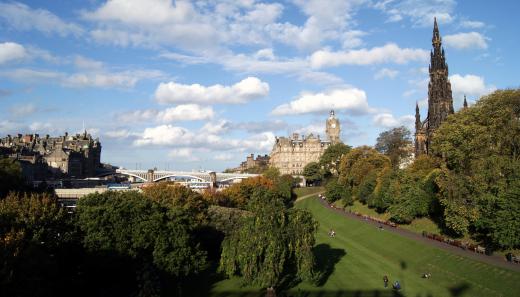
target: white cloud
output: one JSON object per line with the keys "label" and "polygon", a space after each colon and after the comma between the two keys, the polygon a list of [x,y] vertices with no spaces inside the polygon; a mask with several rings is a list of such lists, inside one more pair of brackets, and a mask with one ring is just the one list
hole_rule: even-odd
{"label": "white cloud", "polygon": [[96,72],[76,73],[63,78],[62,84],[69,87],[90,87],[109,88],[113,87],[122,88],[133,88],[138,81],[145,79],[152,79],[162,77],[163,75],[162,71],[152,70],[137,70],[135,71],[128,71],[109,73],[111,72]]}
{"label": "white cloud", "polygon": [[138,137],[140,134],[133,132],[130,131],[126,129],[120,129],[118,130],[114,130],[108,131],[104,133],[105,137],[117,139],[123,139],[131,137]]}
{"label": "white cloud", "polygon": [[155,99],[161,103],[179,103],[183,102],[203,104],[228,103],[231,104],[245,103],[251,100],[267,96],[269,92],[269,85],[255,77],[249,77],[231,86],[224,86],[219,84],[206,87],[199,84],[186,85],[173,82],[165,83],[161,83],[157,88],[155,92]]}
{"label": "white cloud", "polygon": [[488,46],[487,42],[488,38],[477,32],[469,32],[467,33],[461,33],[450,35],[446,35],[443,39],[446,46],[451,47],[458,49],[467,49],[471,48],[486,49]]}
{"label": "white cloud", "polygon": [[214,156],[214,160],[223,161],[228,161],[232,160],[236,158],[236,155],[234,155],[230,153],[219,153]]}
{"label": "white cloud", "polygon": [[0,19],[3,19],[6,24],[11,28],[22,31],[35,30],[48,34],[55,33],[63,37],[70,35],[78,36],[83,33],[83,29],[79,26],[73,23],[69,23],[65,22],[55,15],[48,11],[43,9],[32,9],[27,5],[17,2],[12,2],[10,3],[0,3]]}
{"label": "white cloud", "polygon": [[63,76],[62,74],[54,71],[38,70],[22,68],[12,70],[4,71],[0,71],[0,76],[8,78],[12,80],[19,81],[25,83],[45,81],[59,81]]}
{"label": "white cloud", "polygon": [[434,17],[436,17],[439,23],[451,23],[456,18],[453,14],[456,4],[456,0],[410,0],[396,1],[382,0],[374,4],[374,7],[383,11],[389,15],[387,22],[395,22],[403,20],[406,17],[410,19],[415,26],[432,26]]}
{"label": "white cloud", "polygon": [[168,157],[177,161],[184,162],[196,162],[201,160],[196,156],[194,151],[190,148],[178,148],[180,149],[175,149],[171,150],[168,154]]}
{"label": "white cloud", "polygon": [[13,42],[3,42],[5,43],[0,43],[0,64],[3,64],[9,62],[23,59],[27,57],[27,52],[25,48],[21,45]]}
{"label": "white cloud", "polygon": [[34,122],[29,125],[29,129],[34,132],[41,133],[45,132],[48,133],[56,132],[57,130],[51,123],[35,122]]}
{"label": "white cloud", "polygon": [[78,55],[74,58],[74,64],[78,69],[87,70],[103,70],[104,66],[103,62],[98,61],[91,59]]}
{"label": "white cloud", "polygon": [[454,74],[449,77],[452,86],[453,96],[454,100],[461,103],[465,94],[469,97],[480,97],[488,94],[496,90],[496,86],[486,84],[483,77],[478,76],[469,74],[463,76],[458,74]]}
{"label": "white cloud", "polygon": [[217,135],[220,134],[227,132],[232,128],[232,123],[226,120],[220,120],[216,122],[209,122],[204,125],[201,129],[201,131],[203,131],[206,133]]}
{"label": "white cloud", "polygon": [[244,139],[240,139],[224,138],[218,135],[213,134],[203,129],[195,132],[182,127],[167,125],[162,125],[154,127],[146,128],[138,139],[133,142],[135,146],[161,146],[181,148],[196,148],[198,149],[210,147],[214,150],[245,150],[266,151],[270,149],[274,143],[275,135],[271,132],[265,132],[253,135]]}
{"label": "white cloud", "polygon": [[30,104],[17,105],[13,106],[10,108],[10,112],[15,116],[24,116],[32,114],[36,112],[37,110],[36,106],[34,104],[28,103]]}
{"label": "white cloud", "polygon": [[373,123],[378,126],[386,128],[391,128],[399,126],[405,126],[409,128],[414,124],[415,118],[413,115],[407,115],[396,118],[390,113],[389,113],[383,112],[385,113],[381,113],[374,115],[373,119]]}
{"label": "white cloud", "polygon": [[313,53],[310,58],[311,67],[315,68],[332,67],[346,64],[349,65],[365,65],[385,63],[391,63],[404,64],[413,61],[426,61],[429,56],[429,52],[423,49],[401,48],[392,42],[381,47],[375,47],[371,49],[363,49],[347,51],[332,52],[328,50],[321,50]]}
{"label": "white cloud", "polygon": [[274,115],[280,115],[301,114],[319,112],[328,111],[332,109],[337,110],[344,110],[356,114],[366,114],[372,112],[372,108],[369,107],[364,91],[356,88],[344,88],[342,89],[337,89],[322,93],[303,93],[295,100],[288,103],[277,106],[271,113]]}
{"label": "white cloud", "polygon": [[384,68],[380,70],[374,75],[374,77],[376,80],[381,79],[386,77],[392,79],[396,77],[398,75],[399,71],[386,68]]}
{"label": "white cloud", "polygon": [[465,20],[460,23],[460,26],[464,28],[475,29],[483,28],[485,25],[485,23],[484,22],[476,21]]}
{"label": "white cloud", "polygon": [[204,107],[194,104],[188,104],[184,105],[180,105],[162,110],[149,109],[145,110],[137,110],[130,112],[123,113],[117,116],[118,120],[125,122],[154,121],[162,123],[171,123],[177,121],[186,121],[207,120],[213,118],[214,112],[210,106]]}

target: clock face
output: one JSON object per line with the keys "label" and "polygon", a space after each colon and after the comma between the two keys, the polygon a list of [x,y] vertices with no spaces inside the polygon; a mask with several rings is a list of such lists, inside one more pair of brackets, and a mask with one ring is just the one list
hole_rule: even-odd
{"label": "clock face", "polygon": [[336,124],[334,123],[332,123],[331,126],[332,128],[336,128]]}

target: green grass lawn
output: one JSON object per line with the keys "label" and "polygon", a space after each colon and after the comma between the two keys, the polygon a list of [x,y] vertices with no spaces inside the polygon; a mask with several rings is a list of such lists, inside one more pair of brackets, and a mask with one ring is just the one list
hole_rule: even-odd
{"label": "green grass lawn", "polygon": [[306,196],[307,195],[322,192],[326,191],[325,190],[325,188],[320,186],[318,187],[308,187],[296,188],[293,190],[294,192],[297,196],[298,197]]}
{"label": "green grass lawn", "polygon": [[[322,206],[317,199],[306,199],[297,203],[296,207],[309,209],[321,225],[317,234],[316,253],[318,261],[325,276],[320,287],[307,283],[302,283],[288,292],[289,296],[377,296],[393,296],[390,289],[383,287],[382,276],[387,275],[391,282],[399,280],[403,288],[400,292],[404,296],[412,297],[477,296],[520,296],[520,273],[503,269],[450,253],[410,239],[385,231],[379,230],[373,226],[356,220],[346,218]],[[231,291],[236,292],[238,296],[265,296],[260,293],[245,293],[256,289],[239,287],[240,279],[231,279],[215,283],[212,290],[213,296],[226,296]],[[335,230],[337,235],[334,239],[326,234],[331,228]],[[423,272],[429,272],[433,275],[429,280],[420,277]]]}

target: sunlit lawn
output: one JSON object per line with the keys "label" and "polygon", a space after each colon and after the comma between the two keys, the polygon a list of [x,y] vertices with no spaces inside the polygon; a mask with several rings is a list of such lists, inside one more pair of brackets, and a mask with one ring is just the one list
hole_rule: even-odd
{"label": "sunlit lawn", "polygon": [[[310,296],[298,291],[316,292],[313,296],[392,296],[391,289],[383,287],[382,276],[387,275],[391,282],[399,280],[403,288],[400,292],[405,296],[416,297],[425,296],[520,296],[520,273],[500,268],[447,252],[413,240],[385,231],[379,230],[373,226],[356,220],[346,218],[321,205],[317,199],[311,198],[297,202],[296,207],[309,209],[320,223],[317,239],[316,252],[318,260],[321,265],[321,270],[325,272],[324,283],[320,286],[307,283],[302,283],[289,291],[288,295],[297,295]],[[240,279],[232,279],[218,282],[214,284],[212,292],[213,296],[226,296],[227,292],[237,292],[239,296],[252,296],[237,291],[250,291],[254,288],[240,288]],[[334,239],[326,235],[331,228],[335,230],[337,235]],[[420,278],[423,272],[430,272],[433,276],[429,279]],[[319,292],[330,292],[325,295]],[[255,296],[265,296],[260,293]]]}

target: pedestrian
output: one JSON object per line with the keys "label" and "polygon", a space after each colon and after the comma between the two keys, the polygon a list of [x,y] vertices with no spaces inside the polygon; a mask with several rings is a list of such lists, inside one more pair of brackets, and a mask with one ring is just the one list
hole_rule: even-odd
{"label": "pedestrian", "polygon": [[384,275],[383,279],[384,283],[384,287],[387,288],[388,287],[388,283],[389,281],[387,275]]}

